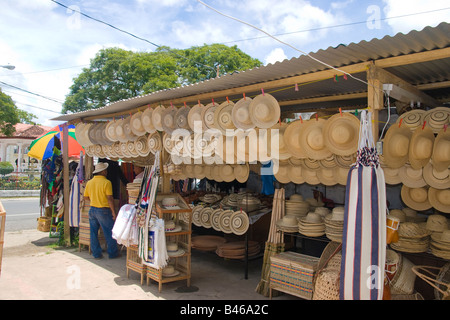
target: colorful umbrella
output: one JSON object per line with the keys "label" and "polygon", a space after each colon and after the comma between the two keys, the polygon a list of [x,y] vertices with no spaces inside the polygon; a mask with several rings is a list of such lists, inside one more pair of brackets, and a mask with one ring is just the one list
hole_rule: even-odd
{"label": "colorful umbrella", "polygon": [[[61,150],[62,152],[63,136],[63,125],[58,125],[42,135],[36,139],[32,142],[29,149],[28,156],[36,159],[43,160],[50,158],[53,154],[53,149],[55,145],[55,137],[59,139],[61,143]],[[84,148],[77,142],[75,134],[75,125],[68,125],[68,157],[76,156],[80,156],[80,152],[84,152]]]}

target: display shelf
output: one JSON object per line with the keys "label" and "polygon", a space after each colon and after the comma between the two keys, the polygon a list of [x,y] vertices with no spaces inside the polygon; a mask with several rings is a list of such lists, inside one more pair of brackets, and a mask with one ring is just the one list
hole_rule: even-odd
{"label": "display shelf", "polygon": [[[191,246],[192,224],[192,210],[181,195],[172,193],[174,194],[160,194],[156,196],[155,203],[155,210],[158,218],[166,220],[173,220],[176,226],[180,226],[182,229],[176,229],[173,231],[165,231],[166,243],[176,243],[179,249],[185,251],[181,254],[176,256],[170,256],[169,264],[173,266],[175,271],[173,275],[167,276],[163,274],[163,269],[158,269],[148,266],[146,267],[147,283],[148,286],[151,279],[158,283],[158,289],[160,293],[162,289],[162,284],[172,282],[186,280],[188,288],[190,286],[191,272]],[[177,202],[176,206],[167,206],[163,205],[163,200],[169,198],[175,198]]]}

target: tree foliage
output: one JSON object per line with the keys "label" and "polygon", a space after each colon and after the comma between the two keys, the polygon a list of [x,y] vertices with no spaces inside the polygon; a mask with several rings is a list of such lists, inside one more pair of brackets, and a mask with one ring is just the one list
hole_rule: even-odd
{"label": "tree foliage", "polygon": [[102,107],[116,101],[175,87],[194,83],[217,77],[217,66],[221,75],[261,66],[261,62],[247,55],[235,46],[231,47],[219,44],[213,44],[181,50],[162,46],[153,52],[135,52],[117,48],[101,49],[91,61],[89,68],[85,68],[75,79],[63,106],[63,113],[78,112]]}
{"label": "tree foliage", "polygon": [[29,112],[22,110],[18,109],[14,102],[10,96],[2,92],[0,87],[0,134],[7,136],[11,136],[15,131],[14,125],[18,123],[37,124],[32,120],[36,118],[36,116]]}

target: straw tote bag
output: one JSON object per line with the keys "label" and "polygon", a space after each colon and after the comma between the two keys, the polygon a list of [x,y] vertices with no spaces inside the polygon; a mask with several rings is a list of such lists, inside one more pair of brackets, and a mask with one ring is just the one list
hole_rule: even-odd
{"label": "straw tote bag", "polygon": [[345,197],[345,210],[343,234],[340,286],[340,300],[383,300],[384,272],[386,249],[386,194],[384,174],[380,165],[372,134],[371,114],[363,110],[361,117],[359,144],[356,163],[350,169],[348,174]]}

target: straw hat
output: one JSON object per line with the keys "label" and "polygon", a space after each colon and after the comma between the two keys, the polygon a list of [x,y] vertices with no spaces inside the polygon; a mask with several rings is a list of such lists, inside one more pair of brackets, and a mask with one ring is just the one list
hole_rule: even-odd
{"label": "straw hat", "polygon": [[406,164],[399,168],[399,176],[402,183],[407,186],[411,188],[416,188],[423,187],[427,185],[426,181],[424,180],[422,172],[423,172],[422,168],[415,169],[408,164]]}
{"label": "straw hat", "polygon": [[390,286],[391,294],[397,295],[398,294],[413,294],[416,276],[412,269],[414,265],[410,260],[398,253],[393,250],[387,249],[386,252],[386,264],[396,265],[396,270],[390,282]]}
{"label": "straw hat", "polygon": [[429,210],[432,206],[429,200],[428,193],[428,187],[413,188],[403,185],[401,189],[401,197],[404,203],[409,207],[416,210],[420,211]]}
{"label": "straw hat", "polygon": [[398,168],[392,168],[385,166],[381,166],[382,169],[384,173],[385,179],[385,183],[390,185],[394,185],[402,183],[402,181],[399,174],[400,169]]}
{"label": "straw hat", "polygon": [[195,122],[198,121],[200,122],[200,128],[202,128],[203,127],[202,122],[202,115],[201,117],[202,110],[204,107],[204,105],[202,104],[195,104],[190,110],[188,114],[188,124],[191,130],[194,131],[195,129]]}
{"label": "straw hat", "polygon": [[433,214],[429,216],[428,216],[427,220],[425,224],[425,228],[430,231],[439,233],[444,231],[445,230],[449,229],[449,225],[448,221],[446,217],[440,214]]}
{"label": "straw hat", "polygon": [[408,158],[411,165],[414,169],[419,169],[424,167],[429,161],[431,159],[435,137],[433,131],[428,125],[423,128],[420,127],[415,129],[413,133],[410,141],[409,150],[409,154]]}
{"label": "straw hat", "polygon": [[92,144],[98,144],[99,142],[97,138],[96,131],[97,127],[101,124],[97,123],[94,123],[87,127],[88,132],[87,133],[87,134]]}
{"label": "straw hat", "polygon": [[156,129],[153,124],[152,117],[153,109],[149,107],[145,109],[141,116],[141,121],[142,125],[146,132],[151,133],[155,132],[156,130]]}
{"label": "straw hat", "polygon": [[435,169],[441,171],[450,167],[450,129],[445,130],[440,130],[435,139],[433,148],[432,159],[433,165]]}
{"label": "straw hat", "polygon": [[358,148],[360,121],[356,116],[347,112],[336,114],[329,118],[325,123],[323,127],[323,134],[325,146],[333,153],[339,155],[349,155],[355,153]]}
{"label": "straw hat", "polygon": [[288,171],[289,166],[287,165],[278,164],[280,165],[276,166],[274,164],[274,176],[277,181],[284,184],[291,182],[291,178],[289,176],[289,169]]}
{"label": "straw hat", "polygon": [[84,146],[85,142],[83,141],[84,135],[83,131],[86,123],[80,122],[75,126],[75,136],[77,140],[80,145]]}
{"label": "straw hat", "polygon": [[162,149],[162,145],[161,136],[159,132],[153,132],[153,133],[148,135],[147,142],[149,149],[149,151],[153,154],[154,154],[158,151],[161,151]]}
{"label": "straw hat", "polygon": [[305,180],[306,183],[312,185],[316,185],[321,183],[316,170],[313,170],[315,171],[306,169],[302,170],[303,176]]}
{"label": "straw hat", "polygon": [[304,169],[300,166],[295,166],[291,164],[291,165],[288,166],[288,176],[289,176],[291,181],[296,184],[303,184],[305,181],[305,179],[303,175],[303,171]]}
{"label": "straw hat", "polygon": [[405,126],[399,126],[395,124],[390,126],[386,133],[385,137],[383,141],[383,154],[385,165],[391,168],[399,168],[405,164],[408,160],[408,153],[409,149],[410,141],[412,134],[411,130]]}
{"label": "straw hat", "polygon": [[325,168],[336,168],[337,166],[337,164],[335,160],[335,156],[333,153],[332,155],[324,159],[318,160],[320,167]]}
{"label": "straw hat", "polygon": [[280,219],[277,220],[276,223],[277,228],[284,232],[293,233],[298,232],[298,216],[289,214],[286,214],[285,216]]}
{"label": "straw hat", "polygon": [[241,164],[238,164],[233,166],[234,170],[234,175],[236,180],[241,183],[245,183],[248,179],[250,170],[249,171],[249,167],[248,163],[240,165]]}
{"label": "straw hat", "polygon": [[[268,146],[270,146],[270,156],[277,159],[281,160],[285,160],[289,159],[292,155],[289,149],[284,140],[285,132],[289,124],[285,123],[278,123],[271,127],[268,131]],[[279,151],[277,153],[272,151],[277,150]],[[275,155],[278,153],[278,156]]]}
{"label": "straw hat", "polygon": [[332,155],[332,153],[325,144],[324,139],[323,128],[327,120],[321,119],[311,119],[307,121],[301,126],[300,131],[300,147],[303,149],[307,156],[309,158],[317,160],[324,159]]}
{"label": "straw hat", "polygon": [[174,119],[175,123],[175,127],[179,129],[183,129],[190,130],[190,127],[188,121],[188,115],[190,111],[190,108],[185,105],[185,106],[179,108],[175,114]]}
{"label": "straw hat", "polygon": [[441,171],[436,170],[434,167],[432,162],[429,162],[423,169],[423,178],[426,182],[429,185],[434,188],[439,189],[445,189],[450,188],[450,171],[449,169],[445,169]]}
{"label": "straw hat", "polygon": [[392,216],[398,218],[400,222],[406,222],[406,214],[403,210],[399,209],[391,209],[389,212],[389,216]]}
{"label": "straw hat", "polygon": [[338,166],[332,170],[334,170],[334,176],[336,180],[337,183],[341,185],[347,185],[348,176],[349,170],[348,168],[343,168]]}
{"label": "straw hat", "polygon": [[236,128],[246,130],[254,128],[255,126],[250,117],[250,114],[249,107],[252,101],[252,99],[248,97],[245,97],[238,101],[233,107],[231,115],[232,121],[234,125]]}
{"label": "straw hat", "polygon": [[178,110],[178,108],[174,107],[167,107],[162,113],[161,123],[164,131],[170,134],[176,129],[177,129],[176,120],[175,118]]}
{"label": "straw hat", "polygon": [[320,183],[325,185],[328,186],[332,186],[337,184],[337,182],[335,178],[335,169],[331,168],[325,168],[321,167],[317,172],[317,176],[319,179]]}
{"label": "straw hat", "polygon": [[163,113],[166,108],[164,106],[160,105],[161,106],[158,106],[154,109],[153,110],[151,114],[152,123],[154,128],[159,131],[164,131],[164,129],[162,125],[162,117]]}
{"label": "straw hat", "polygon": [[204,130],[208,129],[212,129],[216,128],[215,125],[214,120],[215,122],[214,116],[216,108],[219,106],[216,102],[211,102],[201,109],[201,117],[203,124],[203,128]]}
{"label": "straw hat", "polygon": [[292,156],[302,159],[307,157],[305,151],[301,148],[300,143],[301,136],[300,133],[300,129],[303,124],[303,120],[295,120],[297,121],[290,122],[285,130],[283,137],[286,146]]}
{"label": "straw hat", "polygon": [[142,114],[144,114],[140,111],[134,113],[131,118],[131,129],[133,133],[137,136],[143,136],[146,132],[142,122]]}
{"label": "straw hat", "polygon": [[442,248],[447,248],[445,249],[450,250],[450,229],[446,229],[441,232],[436,232],[431,234],[431,238],[433,242]]}
{"label": "straw hat", "polygon": [[169,257],[177,257],[185,254],[185,250],[179,247],[177,242],[168,241],[166,244],[167,253]]}
{"label": "straw hat", "polygon": [[219,223],[221,231],[228,234],[232,233],[231,227],[230,224],[231,220],[230,222],[231,215],[235,212],[232,210],[223,210],[219,215]]}
{"label": "straw hat", "polygon": [[219,220],[219,217],[223,209],[219,208],[220,209],[215,209],[211,214],[210,219],[212,228],[217,231],[221,231]]}
{"label": "straw hat", "polygon": [[266,93],[256,96],[251,102],[249,106],[250,119],[254,123],[256,127],[261,128],[269,128],[276,124],[280,118],[281,113],[280,106],[277,100],[271,95]]}
{"label": "straw hat", "polygon": [[423,124],[423,117],[426,112],[425,110],[420,109],[416,109],[404,113],[397,118],[396,122],[397,124],[401,122],[402,120],[402,124],[408,127],[413,131],[417,128],[422,126]]}
{"label": "straw hat", "polygon": [[232,165],[226,164],[221,166],[220,167],[220,175],[223,181],[226,182],[230,182],[234,180],[235,180],[234,170]]}
{"label": "straw hat", "polygon": [[175,269],[173,265],[167,265],[167,266],[163,268],[162,273],[163,276],[166,277],[173,277],[179,275],[180,273],[179,271]]}
{"label": "straw hat", "polygon": [[122,142],[126,142],[127,140],[127,136],[126,138],[125,131],[123,125],[124,119],[120,119],[116,121],[115,129],[116,133],[117,141]]}
{"label": "straw hat", "polygon": [[107,169],[109,165],[107,162],[99,162],[99,163],[95,165],[95,170],[94,168],[93,174],[95,174],[103,171]]}
{"label": "straw hat", "polygon": [[208,207],[201,209],[199,216],[201,225],[206,228],[210,228],[212,227],[211,222],[211,215],[213,211],[213,209],[209,207]]}
{"label": "straw hat", "polygon": [[427,123],[431,128],[436,135],[446,124],[450,124],[450,108],[446,107],[436,107],[436,108],[428,110],[423,116],[423,121]]}
{"label": "straw hat", "polygon": [[430,187],[428,191],[428,197],[432,207],[439,211],[447,213],[450,213],[450,189],[438,189],[431,187]]}
{"label": "straw hat", "polygon": [[200,219],[200,213],[203,209],[203,206],[199,205],[196,205],[192,210],[192,223],[196,226],[201,227],[202,225]]}
{"label": "straw hat", "polygon": [[304,235],[314,237],[321,236],[325,234],[325,224],[323,219],[322,216],[318,213],[310,211],[306,216],[299,219],[299,233],[300,233]]}
{"label": "straw hat", "polygon": [[222,182],[224,181],[221,175],[221,165],[216,165],[212,167],[211,175],[214,181],[218,182]]}
{"label": "straw hat", "polygon": [[107,125],[106,124],[105,132],[106,136],[109,140],[114,142],[118,141],[117,135],[116,134],[115,127],[117,124],[117,123],[114,119],[113,121],[109,121]]}
{"label": "straw hat", "polygon": [[232,112],[234,105],[234,103],[230,101],[225,101],[216,108],[214,112],[214,119],[215,127],[221,131],[223,135],[224,134],[226,133],[226,130],[232,130],[236,129],[236,128],[232,120]]}
{"label": "straw hat", "polygon": [[135,148],[138,154],[143,157],[147,156],[150,152],[150,149],[148,143],[148,139],[146,135],[145,135],[138,137],[138,139],[134,142],[135,146]]}
{"label": "straw hat", "polygon": [[399,225],[398,233],[400,238],[419,239],[426,237],[432,234],[432,233],[429,229],[423,228],[420,224],[413,222],[408,222],[404,221],[406,222],[401,222]]}
{"label": "straw hat", "polygon": [[356,161],[356,153],[353,153],[355,154],[341,156],[339,155],[335,155],[335,159],[337,166],[339,166],[345,168],[350,168]]}
{"label": "straw hat", "polygon": [[132,125],[131,121],[132,117],[131,115],[127,117],[126,117],[123,122],[122,124],[124,131],[124,133],[127,139],[127,141],[134,141],[136,140],[138,136],[132,132]]}
{"label": "straw hat", "polygon": [[246,233],[249,227],[249,219],[247,213],[241,210],[232,213],[230,217],[230,227],[232,232],[237,235],[242,235]]}
{"label": "straw hat", "polygon": [[242,161],[251,163],[257,161],[257,153],[253,152],[250,152],[250,148],[251,144],[257,144],[258,142],[256,131],[252,130],[245,132],[241,129],[236,129],[236,156],[238,161]]}

